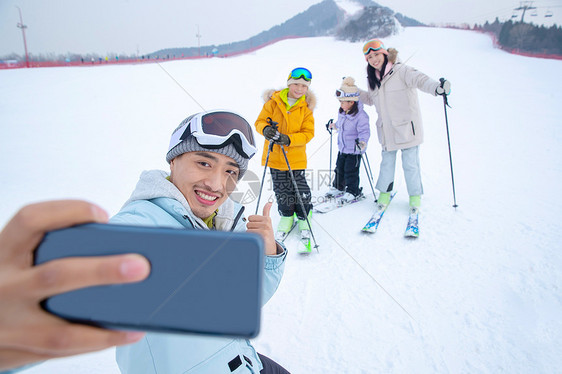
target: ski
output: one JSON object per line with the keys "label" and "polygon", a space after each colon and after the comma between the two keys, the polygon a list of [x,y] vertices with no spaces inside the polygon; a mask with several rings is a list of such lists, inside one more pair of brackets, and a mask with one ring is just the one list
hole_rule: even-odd
{"label": "ski", "polygon": [[367,197],[363,194],[361,194],[353,200],[349,202],[344,203],[338,198],[332,198],[314,206],[313,212],[322,214],[327,213],[339,208],[354,204],[363,200]]}
{"label": "ski", "polygon": [[330,193],[329,192],[324,195],[324,199],[326,200],[339,198],[343,196],[345,192],[344,191],[340,191],[334,194]]}
{"label": "ski", "polygon": [[410,211],[409,215],[408,222],[404,235],[407,238],[415,238],[419,237],[419,233],[418,220],[419,212],[418,208],[411,208]]}
{"label": "ski", "polygon": [[313,211],[322,213],[322,212],[330,207],[342,196],[343,196],[344,192],[342,190],[342,192],[335,194],[326,193],[323,197],[319,198],[318,199],[319,203],[315,204],[314,203]]}
{"label": "ski", "polygon": [[389,203],[385,208],[385,206],[381,204],[377,204],[375,213],[372,216],[367,223],[363,226],[362,231],[368,233],[375,233],[382,218],[388,206],[394,197],[396,193],[397,192],[395,192],[391,194]]}

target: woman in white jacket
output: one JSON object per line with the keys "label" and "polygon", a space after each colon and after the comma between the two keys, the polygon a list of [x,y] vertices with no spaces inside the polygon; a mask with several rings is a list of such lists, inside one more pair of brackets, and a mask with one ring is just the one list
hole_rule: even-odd
{"label": "woman in white jacket", "polygon": [[382,212],[389,203],[394,181],[396,154],[399,149],[402,153],[402,163],[409,196],[410,212],[417,214],[420,206],[423,189],[421,180],[419,156],[419,146],[423,141],[423,126],[417,93],[417,89],[433,95],[448,95],[450,91],[450,83],[445,80],[441,83],[432,79],[421,72],[409,66],[402,64],[397,58],[398,51],[392,48],[386,49],[381,41],[376,38],[367,42],[362,49],[368,63],[367,68],[369,90],[365,91],[361,90],[360,99],[365,105],[375,105],[378,116],[376,124],[378,138],[382,148],[382,159],[376,187],[380,192],[378,200],[377,209]]}

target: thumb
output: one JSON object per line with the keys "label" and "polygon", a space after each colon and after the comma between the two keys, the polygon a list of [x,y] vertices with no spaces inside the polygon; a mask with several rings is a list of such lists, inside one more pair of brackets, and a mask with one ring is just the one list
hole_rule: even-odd
{"label": "thumb", "polygon": [[263,209],[263,216],[268,217],[269,217],[271,208],[272,206],[272,202],[267,202],[269,203],[266,203]]}

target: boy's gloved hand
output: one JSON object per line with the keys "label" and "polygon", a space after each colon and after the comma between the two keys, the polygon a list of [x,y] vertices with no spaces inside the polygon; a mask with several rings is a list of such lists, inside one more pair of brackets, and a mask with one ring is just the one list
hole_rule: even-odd
{"label": "boy's gloved hand", "polygon": [[275,142],[276,141],[279,139],[280,134],[276,129],[271,126],[266,126],[263,130],[263,134],[266,139],[271,142]]}
{"label": "boy's gloved hand", "polygon": [[451,91],[451,83],[444,78],[440,78],[441,85],[436,88],[436,93],[439,95],[449,95]]}
{"label": "boy's gloved hand", "polygon": [[264,137],[271,142],[281,145],[290,145],[290,139],[287,135],[279,133],[280,132],[271,126],[266,126],[263,131]]}
{"label": "boy's gloved hand", "polygon": [[278,132],[279,136],[278,140],[275,141],[276,144],[282,145],[286,145],[286,146],[290,145],[290,139],[287,135],[279,133]]}

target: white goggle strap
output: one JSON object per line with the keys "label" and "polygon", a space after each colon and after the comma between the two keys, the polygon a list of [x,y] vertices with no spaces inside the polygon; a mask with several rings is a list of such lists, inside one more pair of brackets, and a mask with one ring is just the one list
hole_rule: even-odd
{"label": "white goggle strap", "polygon": [[179,144],[182,141],[181,138],[190,122],[191,121],[187,122],[175,132],[172,134],[169,145],[168,151],[169,151]]}

